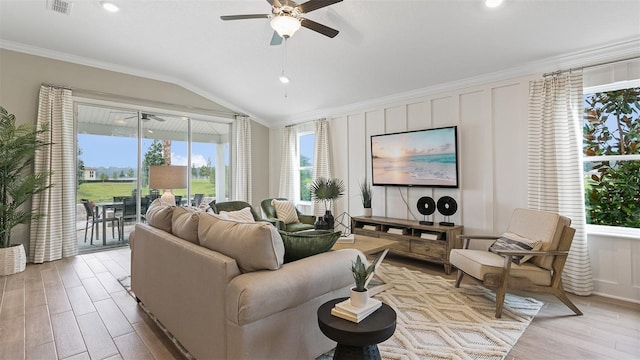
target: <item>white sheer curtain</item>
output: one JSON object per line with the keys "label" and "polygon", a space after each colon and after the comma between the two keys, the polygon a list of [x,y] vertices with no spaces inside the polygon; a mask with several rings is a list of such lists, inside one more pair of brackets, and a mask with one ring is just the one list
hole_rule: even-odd
{"label": "white sheer curtain", "polygon": [[292,126],[288,126],[284,128],[283,139],[282,160],[281,165],[279,191],[279,197],[286,198],[292,201],[294,201],[299,198],[295,184],[299,182],[299,174],[296,170],[297,150],[297,130]]}
{"label": "white sheer curtain", "polygon": [[32,221],[30,231],[29,260],[35,263],[41,263],[75,255],[79,252],[75,230],[75,183],[76,177],[75,166],[73,104],[71,90],[42,85],[39,94],[39,103],[36,127],[40,128],[45,123],[50,123],[50,130],[42,140],[54,144],[45,150],[37,152],[34,164],[34,172],[41,172],[50,171],[54,174],[48,179],[53,186],[46,191],[35,195],[32,199],[32,208],[46,215],[38,221]]}
{"label": "white sheer curtain", "polygon": [[[327,119],[322,119],[315,122],[315,145],[314,150],[313,179],[321,177],[328,178],[328,179],[332,177],[331,170],[330,153],[329,132],[329,125]],[[325,211],[324,205],[321,203],[314,202],[313,210],[315,216],[320,216],[324,215]],[[335,208],[330,210],[335,211]]]}
{"label": "white sheer curtain", "polygon": [[236,154],[237,158],[236,165],[235,188],[235,200],[245,201],[251,204],[252,198],[251,185],[252,187],[251,154],[252,141],[251,134],[251,120],[245,116],[236,116]]}
{"label": "white sheer curtain", "polygon": [[563,283],[566,290],[579,295],[590,295],[593,289],[593,281],[585,231],[585,212],[583,178],[581,157],[582,131],[582,112],[583,92],[582,73],[573,73],[566,75],[557,75],[544,78],[530,83],[528,146],[528,179],[528,206],[533,209],[557,212],[572,219],[572,226],[577,229],[563,273]]}

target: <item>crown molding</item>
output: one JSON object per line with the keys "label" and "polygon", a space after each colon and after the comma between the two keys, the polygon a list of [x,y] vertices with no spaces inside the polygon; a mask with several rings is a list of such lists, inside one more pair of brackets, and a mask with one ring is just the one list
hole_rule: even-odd
{"label": "crown molding", "polygon": [[272,126],[280,126],[307,121],[323,117],[330,118],[339,117],[367,109],[376,109],[386,105],[405,101],[410,99],[419,98],[451,91],[525,76],[540,75],[544,73],[577,68],[589,68],[604,62],[608,62],[636,57],[640,58],[640,38],[632,38],[615,44],[579,51],[524,64],[520,66],[482,75],[409,91],[338,107],[316,110],[291,116]]}
{"label": "crown molding", "polygon": [[2,40],[0,43],[0,48],[36,56],[72,63],[125,74],[174,84],[216,103],[232,111],[242,115],[246,114],[253,120],[263,125],[269,127],[268,123],[253,114],[250,114],[236,106],[190,83],[180,79],[136,68],[128,67],[102,61],[96,59],[83,57],[43,48],[31,46],[10,41]]}

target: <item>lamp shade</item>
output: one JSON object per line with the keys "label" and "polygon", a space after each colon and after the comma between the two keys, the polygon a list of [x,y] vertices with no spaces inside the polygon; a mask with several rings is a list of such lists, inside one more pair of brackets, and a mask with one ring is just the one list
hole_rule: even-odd
{"label": "lamp shade", "polygon": [[149,187],[155,189],[181,189],[187,187],[187,182],[188,166],[179,166],[153,165],[149,167]]}
{"label": "lamp shade", "polygon": [[281,37],[286,38],[293,36],[296,31],[301,28],[301,21],[292,16],[286,15],[280,15],[273,18],[270,23],[271,26]]}

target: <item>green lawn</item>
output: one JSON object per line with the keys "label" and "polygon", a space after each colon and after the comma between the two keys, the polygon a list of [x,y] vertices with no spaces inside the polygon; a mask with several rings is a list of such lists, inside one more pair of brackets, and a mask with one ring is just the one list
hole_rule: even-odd
{"label": "green lawn", "polygon": [[[77,192],[77,202],[81,199],[88,199],[97,202],[101,202],[112,201],[114,196],[131,196],[136,184],[135,182],[123,183],[125,182],[94,182],[90,183],[84,183],[79,186]],[[202,193],[207,197],[211,197],[215,196],[215,189],[214,184],[211,184],[208,179],[192,179],[192,186],[191,191],[192,195]],[[186,197],[186,188],[173,191],[175,195]],[[142,194],[149,194],[149,186],[142,188]]]}

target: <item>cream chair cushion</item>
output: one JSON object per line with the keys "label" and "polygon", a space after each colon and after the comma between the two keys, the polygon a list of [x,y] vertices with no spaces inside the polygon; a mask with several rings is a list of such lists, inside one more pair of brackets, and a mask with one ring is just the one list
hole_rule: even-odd
{"label": "cream chair cushion", "polygon": [[281,200],[273,199],[271,202],[275,209],[276,217],[282,221],[286,224],[298,223],[299,221],[298,215],[293,203],[287,200]]}
{"label": "cream chair cushion", "polygon": [[261,270],[278,270],[283,263],[284,257],[284,244],[276,228],[267,222],[246,223],[223,219],[207,213],[198,213],[199,218],[198,233],[200,245],[228,256],[236,260],[240,269],[244,272],[249,272]]}
{"label": "cream chair cushion", "polygon": [[[562,233],[563,227],[569,226],[571,222],[569,218],[553,213],[524,209],[515,209],[511,219],[509,227],[507,231],[528,239],[533,241],[540,240],[542,245],[540,250],[545,251],[557,249]],[[553,256],[536,256],[529,261],[548,270],[552,269]]]}
{"label": "cream chair cushion", "polygon": [[[487,251],[481,250],[455,249],[450,252],[450,262],[455,265],[458,269],[475,278],[484,280],[487,274],[494,274],[498,275],[502,273],[504,262],[504,257]],[[531,263],[526,263],[519,265],[512,263],[509,274],[513,277],[527,278],[535,284],[545,286],[549,286],[551,282],[551,271],[537,266]]]}

